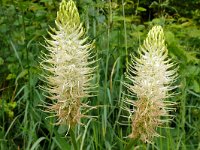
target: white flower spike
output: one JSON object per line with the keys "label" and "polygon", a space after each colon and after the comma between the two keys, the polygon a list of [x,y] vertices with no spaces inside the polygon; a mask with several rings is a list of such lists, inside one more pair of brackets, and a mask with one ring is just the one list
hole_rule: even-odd
{"label": "white flower spike", "polygon": [[44,76],[47,86],[43,86],[43,89],[49,93],[48,98],[52,100],[52,103],[45,107],[51,112],[54,112],[58,119],[56,124],[66,124],[70,127],[80,123],[80,119],[83,117],[89,117],[81,113],[83,109],[89,110],[93,107],[88,106],[88,105],[83,103],[82,99],[91,95],[95,90],[96,86],[90,82],[93,80],[94,76],[95,67],[91,67],[96,62],[91,54],[91,50],[94,48],[93,43],[86,43],[87,38],[84,38],[84,29],[80,21],[79,13],[75,4],[72,0],[67,1],[62,0],[59,9],[57,13],[57,17],[55,21],[56,29],[51,28],[52,33],[48,32],[52,39],[51,40],[45,39],[47,43],[45,47],[49,53],[42,58],[41,67],[46,71],[46,75]]}
{"label": "white flower spike", "polygon": [[169,97],[173,95],[168,92],[175,88],[178,86],[172,86],[172,83],[176,80],[177,76],[177,71],[178,67],[168,58],[168,51],[165,42],[163,30],[161,26],[154,26],[149,32],[147,37],[143,44],[139,49],[139,58],[135,58],[133,55],[129,66],[126,78],[131,82],[130,84],[126,83],[125,84],[131,94],[136,94],[138,100],[136,101],[127,100],[127,104],[131,102],[136,109],[131,117],[132,121],[132,132],[129,136],[130,138],[143,140],[141,141],[146,142],[152,142],[153,137],[160,135],[156,132],[156,128],[162,125],[168,119],[162,119],[168,116],[170,116],[168,112],[174,109],[170,106],[174,104],[174,103],[164,100]]}

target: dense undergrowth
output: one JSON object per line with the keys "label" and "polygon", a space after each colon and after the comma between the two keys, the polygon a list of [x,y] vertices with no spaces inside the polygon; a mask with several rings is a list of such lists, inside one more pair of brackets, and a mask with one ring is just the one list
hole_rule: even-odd
{"label": "dense undergrowth", "polygon": [[[82,21],[91,41],[95,39],[95,45],[94,52],[98,61],[98,66],[95,76],[95,80],[99,83],[97,96],[89,99],[91,106],[99,106],[88,113],[97,118],[93,119],[83,119],[85,126],[78,125],[75,131],[77,149],[100,150],[121,150],[128,149],[132,146],[136,149],[151,149],[172,150],[196,149],[200,149],[200,47],[200,0],[189,1],[163,0],[156,1],[138,0],[116,0],[112,1],[90,0],[77,0],[76,2],[80,15]],[[70,135],[65,136],[67,129],[65,125],[55,126],[55,118],[46,118],[49,114],[42,111],[42,106],[44,101],[48,102],[38,85],[43,84],[39,79],[42,72],[39,66],[41,52],[47,52],[43,46],[44,42],[43,36],[48,37],[47,32],[49,25],[53,27],[60,1],[50,0],[33,0],[29,1],[19,0],[1,0],[0,3],[0,108],[0,149],[4,150],[25,149],[29,150],[38,149],[60,149],[64,150],[73,149]],[[158,132],[165,137],[155,138],[153,144],[144,144],[139,141],[132,142],[127,136],[131,131],[128,120],[122,117],[126,112],[122,109],[124,96],[126,92],[122,83],[125,79],[126,66],[130,59],[130,53],[137,55],[137,51],[140,44],[142,44],[149,30],[154,25],[160,25],[163,27],[170,56],[179,66],[179,77],[177,82],[180,86],[175,92],[179,93],[169,100],[177,103],[176,107],[175,117],[171,123],[167,125],[169,128],[159,128]]]}

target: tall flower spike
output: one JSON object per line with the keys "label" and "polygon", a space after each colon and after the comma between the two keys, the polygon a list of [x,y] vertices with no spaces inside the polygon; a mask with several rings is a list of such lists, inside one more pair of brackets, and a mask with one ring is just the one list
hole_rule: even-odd
{"label": "tall flower spike", "polygon": [[156,132],[156,128],[160,126],[165,122],[169,120],[165,117],[170,116],[168,112],[174,109],[170,106],[174,104],[174,103],[164,100],[173,95],[168,92],[177,87],[171,84],[176,80],[177,76],[177,68],[175,64],[168,58],[168,51],[165,42],[163,30],[161,26],[154,26],[149,32],[147,37],[142,46],[139,47],[139,58],[132,57],[129,67],[127,71],[126,78],[129,79],[132,84],[125,83],[126,88],[127,87],[131,94],[136,94],[138,99],[137,101],[132,101],[127,99],[126,103],[131,103],[136,109],[132,115],[132,132],[129,136],[130,138],[143,140],[141,141],[146,142],[152,142],[154,136],[161,136]]}
{"label": "tall flower spike", "polygon": [[52,40],[44,39],[46,40],[46,44],[45,48],[47,49],[49,53],[44,55],[42,59],[41,64],[42,68],[47,72],[44,78],[48,86],[43,86],[42,88],[49,93],[47,97],[52,100],[52,104],[49,104],[46,106],[49,112],[54,112],[58,119],[56,124],[66,124],[70,127],[80,123],[80,119],[87,116],[81,113],[82,109],[83,110],[87,111],[93,108],[83,103],[82,100],[85,97],[91,96],[95,91],[96,83],[94,86],[91,82],[94,76],[95,67],[90,67],[94,65],[95,61],[93,60],[93,56],[91,56],[91,51],[93,47],[93,43],[86,43],[87,38],[84,38],[84,30],[80,21],[79,14],[75,4],[72,0],[67,1],[62,0],[58,11],[56,21],[55,19],[56,28],[51,28],[51,33],[49,32],[50,37],[51,35]]}

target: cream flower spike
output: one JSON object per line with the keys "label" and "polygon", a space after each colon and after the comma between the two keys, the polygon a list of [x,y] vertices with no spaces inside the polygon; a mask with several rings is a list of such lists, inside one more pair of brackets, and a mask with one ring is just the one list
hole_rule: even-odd
{"label": "cream flower spike", "polygon": [[45,91],[49,93],[47,97],[52,100],[53,104],[49,104],[45,106],[50,112],[54,112],[57,117],[57,124],[66,124],[70,127],[82,122],[79,120],[84,117],[91,117],[83,114],[82,111],[86,112],[93,108],[82,102],[82,99],[86,97],[92,96],[93,92],[95,92],[96,84],[92,84],[91,82],[94,78],[95,67],[91,67],[96,62],[91,54],[91,51],[93,47],[93,43],[89,43],[85,44],[87,38],[84,38],[84,30],[80,21],[79,14],[75,4],[72,0],[67,1],[62,0],[59,9],[55,23],[57,29],[51,28],[52,32],[48,34],[53,38],[50,40],[46,39],[46,44],[45,48],[47,49],[49,53],[44,55],[41,62],[41,67],[45,70],[46,74],[44,78],[47,85],[42,87]]}
{"label": "cream flower spike", "polygon": [[146,142],[152,142],[154,136],[161,136],[156,132],[156,128],[160,126],[164,123],[170,120],[166,118],[169,117],[169,111],[173,111],[172,105],[175,103],[167,101],[166,102],[166,98],[170,97],[174,94],[169,94],[169,91],[176,88],[176,86],[172,86],[172,83],[176,80],[177,76],[177,71],[178,67],[168,58],[168,51],[165,42],[163,30],[161,26],[154,26],[149,32],[147,37],[143,44],[139,49],[139,58],[132,57],[127,72],[126,77],[131,83],[125,83],[126,88],[127,87],[131,94],[136,94],[138,100],[133,102],[133,101],[127,99],[126,103],[132,104],[136,109],[131,116],[132,122],[132,132],[129,136],[130,138],[143,140],[141,141]]}

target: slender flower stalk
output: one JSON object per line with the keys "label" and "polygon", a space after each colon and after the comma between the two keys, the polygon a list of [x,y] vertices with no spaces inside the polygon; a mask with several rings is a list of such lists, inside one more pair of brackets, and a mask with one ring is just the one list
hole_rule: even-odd
{"label": "slender flower stalk", "polygon": [[170,97],[173,95],[168,92],[177,87],[171,84],[176,80],[177,76],[177,68],[175,64],[170,61],[172,60],[168,58],[168,51],[165,42],[163,30],[161,26],[154,26],[149,32],[147,37],[142,46],[139,47],[139,58],[132,56],[126,76],[130,83],[125,83],[125,85],[128,89],[132,95],[136,95],[138,99],[137,101],[133,101],[129,99],[126,100],[126,103],[132,104],[135,109],[131,116],[132,122],[132,132],[129,136],[130,138],[143,140],[141,141],[146,142],[152,142],[154,136],[161,136],[156,132],[156,128],[160,126],[171,119],[166,119],[170,116],[168,112],[173,110],[172,106],[174,103],[166,100],[166,98]]}
{"label": "slender flower stalk", "polygon": [[57,124],[66,124],[70,127],[80,123],[80,119],[84,117],[89,117],[82,112],[82,111],[86,112],[93,108],[82,102],[83,98],[91,96],[95,91],[96,83],[95,85],[91,82],[94,78],[95,67],[90,66],[94,66],[95,60],[93,60],[93,56],[91,55],[91,51],[94,47],[93,43],[86,43],[87,39],[88,38],[84,38],[84,29],[80,20],[79,14],[75,3],[71,0],[68,1],[62,0],[58,11],[56,21],[55,19],[56,28],[50,28],[51,32],[48,33],[52,39],[51,40],[45,39],[46,43],[45,47],[49,53],[43,55],[41,63],[41,67],[45,70],[46,74],[44,76],[45,81],[48,85],[41,87],[48,93],[49,93],[47,97],[53,101],[45,107],[51,112],[54,112],[57,117]]}

